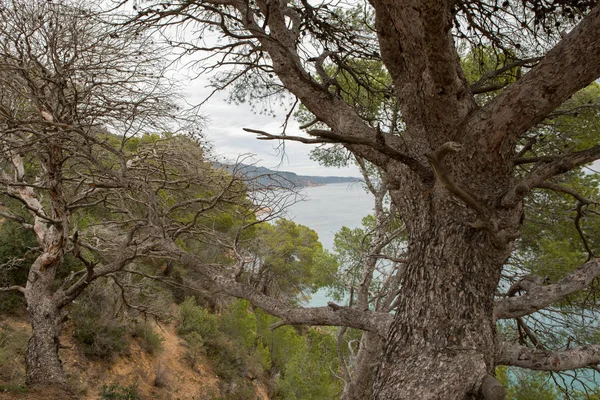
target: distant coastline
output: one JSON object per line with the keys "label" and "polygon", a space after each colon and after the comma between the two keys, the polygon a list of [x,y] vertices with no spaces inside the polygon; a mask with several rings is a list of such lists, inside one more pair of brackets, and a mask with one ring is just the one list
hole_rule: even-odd
{"label": "distant coastline", "polygon": [[231,165],[217,164],[215,165],[225,169],[231,173],[236,173],[242,175],[247,178],[252,179],[258,184],[265,187],[271,186],[275,187],[298,188],[323,186],[328,184],[364,182],[361,178],[351,177],[323,176],[313,176],[299,175],[295,173],[286,171],[278,171],[259,166],[240,164],[235,166]]}

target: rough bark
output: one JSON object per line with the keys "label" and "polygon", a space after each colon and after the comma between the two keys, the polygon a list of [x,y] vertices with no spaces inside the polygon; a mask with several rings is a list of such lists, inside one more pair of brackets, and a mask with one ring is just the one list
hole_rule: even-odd
{"label": "rough bark", "polygon": [[552,371],[556,372],[588,367],[589,366],[596,366],[600,361],[600,345],[589,345],[561,351],[554,351],[542,349],[537,349],[506,343],[502,343],[499,347],[497,358],[497,364],[517,366],[535,370]]}
{"label": "rough bark", "polygon": [[352,374],[351,381],[346,384],[342,398],[344,400],[360,400],[372,398],[373,383],[380,358],[382,354],[382,342],[380,337],[371,333],[366,332],[361,339],[360,347],[356,357],[355,364]]}
{"label": "rough bark", "polygon": [[27,297],[27,305],[32,331],[32,335],[28,343],[25,356],[26,366],[26,381],[27,385],[66,384],[66,377],[58,354],[59,344],[59,339],[62,328],[62,317],[60,311],[55,307],[51,297],[47,296],[47,291],[37,291],[33,290]]}
{"label": "rough bark", "polygon": [[[340,97],[333,94],[325,83],[330,77],[316,66],[321,82],[311,76],[305,65],[313,61],[301,58],[298,25],[289,15],[297,12],[284,1],[255,1],[262,13],[258,13],[242,1],[228,0],[225,4],[238,11],[240,20],[260,50],[269,54],[272,70],[280,80],[329,130],[321,129],[307,132],[327,142],[339,142],[358,155],[383,168],[387,175],[393,203],[405,222],[409,241],[402,278],[399,285],[401,292],[393,321],[379,322],[379,329],[365,329],[376,320],[359,310],[342,315],[336,310],[292,311],[239,287],[234,280],[212,278],[232,295],[243,297],[290,322],[350,324],[380,335],[384,327],[389,326],[383,342],[383,357],[375,375],[372,393],[359,391],[355,394],[381,399],[466,399],[503,396],[490,378],[499,360],[495,335],[494,298],[502,267],[511,253],[513,242],[518,236],[524,198],[532,189],[551,177],[598,158],[598,147],[561,156],[540,164],[520,182],[515,179],[516,140],[577,91],[597,79],[600,73],[600,5],[596,6],[584,20],[555,46],[536,66],[483,107],[478,106],[462,70],[452,36],[452,9],[456,2],[439,0],[372,0],[381,59],[392,77],[394,90],[400,104],[405,131],[397,135],[374,128]],[[572,285],[530,291],[520,298],[503,299],[496,304],[499,315],[511,316],[521,312],[532,312],[589,283],[592,273],[572,279]],[[182,9],[192,5],[186,2],[181,5]],[[190,266],[198,263],[189,259]]]}
{"label": "rough bark", "polygon": [[498,248],[487,232],[470,227],[464,223],[474,216],[449,196],[441,193],[442,189],[438,186],[432,199],[409,202],[422,205],[429,210],[415,209],[413,215],[419,214],[420,225],[414,219],[409,228],[409,259],[402,284],[402,295],[394,321],[387,336],[383,361],[377,373],[374,398],[385,399],[431,399],[446,398],[461,399],[479,392],[480,385],[487,374],[493,371],[494,361],[495,331],[492,315],[494,291],[498,281],[501,267],[508,254],[507,247]]}
{"label": "rough bark", "polygon": [[60,309],[56,306],[51,289],[56,270],[62,261],[63,247],[55,247],[55,251],[44,252],[32,265],[25,290],[25,299],[32,329],[32,334],[26,350],[26,381],[28,385],[51,384],[66,384],[66,378],[58,353],[60,336],[62,328],[62,315]]}
{"label": "rough bark", "polygon": [[513,318],[531,314],[560,300],[571,294],[575,293],[588,287],[593,280],[600,276],[600,259],[593,259],[586,263],[576,270],[569,274],[558,282],[550,285],[538,285],[531,288],[522,296],[504,298],[496,301],[495,312],[495,318],[502,319]]}

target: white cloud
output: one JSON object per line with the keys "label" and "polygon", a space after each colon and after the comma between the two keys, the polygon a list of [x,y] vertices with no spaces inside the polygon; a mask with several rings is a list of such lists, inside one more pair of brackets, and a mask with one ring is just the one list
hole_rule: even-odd
{"label": "white cloud", "polygon": [[[232,160],[243,154],[255,154],[254,159],[258,165],[270,168],[276,168],[283,171],[290,171],[302,175],[345,176],[360,176],[358,169],[354,167],[341,169],[324,167],[309,158],[309,152],[315,146],[294,142],[285,142],[285,155],[278,151],[279,141],[273,141],[257,140],[255,134],[243,131],[243,128],[251,128],[277,134],[281,132],[284,119],[287,110],[282,110],[276,117],[258,114],[252,111],[249,104],[231,104],[226,101],[227,94],[222,92],[216,94],[200,107],[200,113],[207,118],[204,134],[213,147],[213,153],[217,156]],[[187,101],[193,105],[200,104],[210,93],[207,79],[197,78],[189,83],[185,96]],[[291,121],[286,132],[291,135],[303,135],[295,121]]]}

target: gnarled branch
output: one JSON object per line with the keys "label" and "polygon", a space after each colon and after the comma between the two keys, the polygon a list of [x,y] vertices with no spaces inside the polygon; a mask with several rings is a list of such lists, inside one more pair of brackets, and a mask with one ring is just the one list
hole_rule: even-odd
{"label": "gnarled branch", "polygon": [[558,301],[571,294],[582,290],[588,286],[596,277],[600,276],[600,259],[596,258],[587,262],[577,269],[556,283],[549,285],[532,287],[525,295],[521,296],[504,298],[496,301],[494,315],[496,319],[503,319],[519,317],[531,314]]}
{"label": "gnarled branch", "polygon": [[540,187],[548,179],[554,176],[562,174],[575,168],[594,161],[600,158],[600,144],[585,150],[580,151],[557,156],[553,159],[544,159],[532,168],[531,172],[509,191],[502,200],[502,206],[511,206],[524,198],[534,187]]}
{"label": "gnarled branch", "polygon": [[169,240],[162,240],[161,249],[175,257],[182,264],[200,274],[217,288],[230,296],[246,299],[254,305],[261,308],[267,312],[282,319],[281,324],[304,325],[347,326],[375,333],[384,338],[393,318],[391,314],[368,311],[363,311],[349,307],[334,306],[307,308],[296,308],[288,306],[285,302],[265,295],[248,286],[239,283],[229,275],[221,272],[215,267],[204,263],[197,257],[185,251]]}
{"label": "gnarled branch", "polygon": [[600,345],[589,345],[561,351],[554,351],[537,349],[506,343],[502,343],[496,357],[496,365],[505,365],[516,366],[529,369],[547,371],[562,371],[594,366],[600,362]]}

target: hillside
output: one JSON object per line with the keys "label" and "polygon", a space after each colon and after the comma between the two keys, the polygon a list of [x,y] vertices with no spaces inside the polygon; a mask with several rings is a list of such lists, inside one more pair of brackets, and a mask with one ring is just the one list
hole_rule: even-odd
{"label": "hillside", "polygon": [[[210,359],[203,354],[198,355],[198,361],[192,366],[186,360],[186,354],[189,350],[188,344],[177,335],[174,324],[152,324],[153,328],[162,338],[160,351],[149,352],[140,338],[128,337],[126,351],[107,360],[85,357],[81,346],[73,337],[73,326],[69,326],[62,334],[60,355],[69,378],[68,389],[64,390],[56,387],[35,388],[27,390],[21,386],[3,384],[0,378],[0,400],[18,399],[25,400],[52,400],[75,399],[95,400],[100,399],[147,400],[151,399],[162,400],[176,399],[180,400],[217,399],[225,398],[222,389],[226,383],[217,375]],[[30,330],[29,323],[19,318],[4,318],[0,323],[0,334],[9,332],[11,337],[28,337]],[[5,375],[11,367],[11,374],[16,377],[24,373],[23,358],[19,357],[0,363]],[[257,380],[253,380],[256,399],[265,400],[269,398],[263,385]],[[10,367],[5,362],[11,362]]]}
{"label": "hillside", "polygon": [[262,186],[282,186],[288,188],[297,188],[319,186],[328,184],[361,182],[362,179],[354,177],[320,176],[315,176],[299,175],[292,172],[282,171],[278,171],[259,166],[242,164],[236,166],[214,163],[215,166],[226,169],[230,173],[234,172],[240,174],[249,179],[255,179],[258,184]]}

